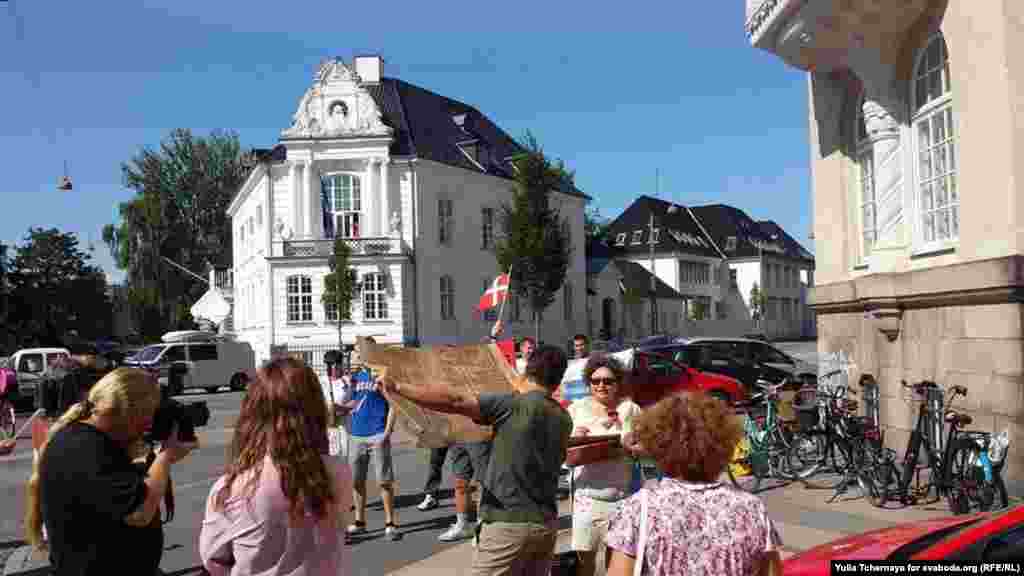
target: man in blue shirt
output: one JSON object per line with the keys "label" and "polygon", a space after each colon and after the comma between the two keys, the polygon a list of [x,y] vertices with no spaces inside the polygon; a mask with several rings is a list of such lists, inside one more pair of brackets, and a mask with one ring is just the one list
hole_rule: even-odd
{"label": "man in blue shirt", "polygon": [[[393,499],[394,495],[393,488],[394,478],[390,437],[393,430],[395,415],[379,388],[375,378],[368,368],[363,367],[351,375],[352,401],[356,406],[351,413],[349,459],[352,470],[355,508],[355,520],[347,529],[349,535],[365,532],[366,480],[371,457],[375,464],[375,472],[380,488],[385,514],[385,535],[395,541],[398,537],[394,513]],[[366,338],[372,343],[373,338]]]}

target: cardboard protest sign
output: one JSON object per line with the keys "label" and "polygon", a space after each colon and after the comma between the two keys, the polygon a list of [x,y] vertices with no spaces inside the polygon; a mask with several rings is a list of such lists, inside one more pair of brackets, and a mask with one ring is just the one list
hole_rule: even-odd
{"label": "cardboard protest sign", "polygon": [[[378,378],[386,376],[403,386],[414,387],[440,383],[475,394],[488,393],[512,393],[515,375],[500,349],[492,344],[482,344],[425,348],[404,348],[384,346],[358,338],[357,342],[358,352],[363,363],[372,369]],[[416,438],[419,446],[433,448],[447,446],[456,442],[490,440],[492,433],[490,427],[480,426],[465,416],[445,414],[424,408],[404,398],[387,395],[391,408],[397,411],[397,423]]]}

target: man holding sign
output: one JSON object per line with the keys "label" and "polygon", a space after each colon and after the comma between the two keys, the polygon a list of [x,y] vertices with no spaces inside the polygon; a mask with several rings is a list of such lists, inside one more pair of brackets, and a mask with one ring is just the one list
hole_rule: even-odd
{"label": "man holding sign", "polygon": [[562,407],[550,397],[559,384],[567,362],[564,352],[552,346],[541,346],[531,357],[526,369],[525,382],[518,393],[496,394],[475,394],[439,383],[420,386],[407,384],[384,378],[381,384],[386,394],[406,399],[429,410],[466,416],[479,424],[493,426],[494,434],[491,457],[484,479],[480,510],[481,524],[472,573],[476,576],[501,575],[545,576],[549,574],[558,529],[557,492],[559,469],[566,456],[572,421]]}

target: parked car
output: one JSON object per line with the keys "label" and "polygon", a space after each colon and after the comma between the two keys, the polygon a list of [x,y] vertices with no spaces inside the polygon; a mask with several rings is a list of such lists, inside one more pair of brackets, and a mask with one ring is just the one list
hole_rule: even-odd
{"label": "parked car", "polygon": [[645,347],[644,350],[668,355],[677,361],[707,372],[730,376],[743,383],[748,393],[754,390],[757,381],[762,379],[776,384],[787,378],[793,378],[799,381],[817,382],[817,367],[789,355],[768,343],[748,338],[695,337],[691,338],[680,338],[671,343]]}
{"label": "parked car", "polygon": [[162,339],[164,343],[147,346],[133,356],[124,359],[126,365],[136,366],[156,372],[161,386],[168,387],[170,394],[177,395],[190,388],[202,388],[211,393],[216,391],[222,386],[230,386],[232,390],[242,390],[247,386],[250,376],[255,369],[255,355],[250,344],[227,339],[205,331],[182,331],[165,334]]}
{"label": "parked car", "polygon": [[634,401],[642,407],[656,402],[664,396],[687,390],[701,390],[732,403],[744,402],[749,396],[743,385],[735,378],[727,375],[698,369],[669,355],[653,351],[634,350],[629,380],[631,393]]}
{"label": "parked car", "polygon": [[986,512],[965,516],[949,516],[906,524],[847,537],[804,551],[784,560],[783,573],[789,576],[825,576],[832,574],[829,562],[847,560],[886,560],[892,562],[904,562],[910,560],[941,560],[961,562],[966,564],[1020,562],[1024,557],[1024,504],[1001,511]]}
{"label": "parked car", "polygon": [[53,366],[60,358],[70,358],[70,351],[65,348],[51,347],[53,348],[34,348],[19,350],[10,358],[10,366],[15,369],[18,383],[18,395],[21,402],[30,402],[35,396],[35,389],[38,382],[49,367]]}

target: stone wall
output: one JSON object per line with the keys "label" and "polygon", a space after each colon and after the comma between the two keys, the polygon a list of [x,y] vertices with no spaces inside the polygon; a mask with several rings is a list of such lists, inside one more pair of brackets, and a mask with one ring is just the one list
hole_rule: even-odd
{"label": "stone wall", "polygon": [[917,405],[901,387],[901,379],[909,383],[932,379],[942,386],[963,385],[969,390],[967,398],[958,400],[953,406],[974,418],[970,429],[998,433],[1008,428],[1011,441],[1004,474],[1010,494],[1024,494],[1024,342],[1024,305],[1013,303],[984,305],[959,305],[905,310],[900,321],[900,333],[893,343],[878,329],[877,321],[862,312],[828,313],[820,312],[818,318],[818,350],[820,354],[843,353],[854,361],[856,368],[849,381],[855,382],[861,373],[873,373],[881,386],[881,420],[886,430],[886,445],[902,456],[910,432],[916,424]]}

